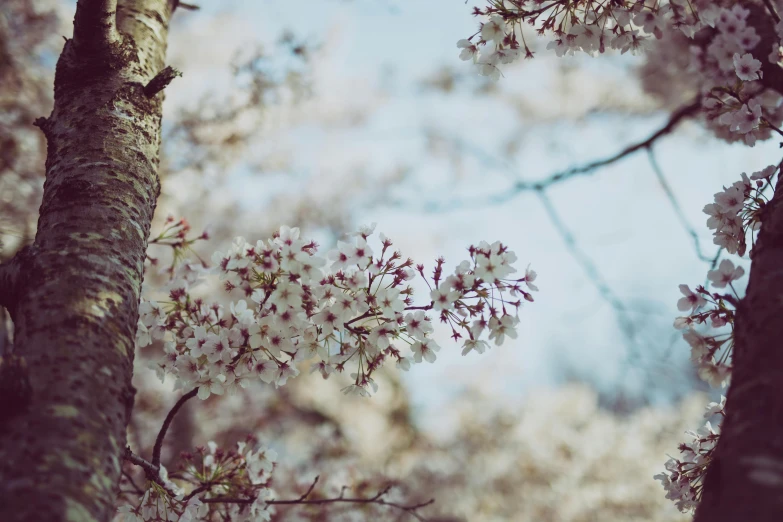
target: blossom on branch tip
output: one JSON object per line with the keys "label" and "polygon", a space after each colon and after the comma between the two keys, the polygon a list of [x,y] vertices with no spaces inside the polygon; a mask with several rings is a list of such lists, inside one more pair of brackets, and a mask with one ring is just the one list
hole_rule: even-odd
{"label": "blossom on branch tip", "polygon": [[683,334],[683,338],[691,347],[691,359],[695,362],[699,362],[709,355],[709,345],[706,338],[704,336],[693,330],[688,330]]}
{"label": "blossom on branch tip", "polygon": [[501,346],[507,336],[515,340],[517,337],[517,333],[515,328],[519,321],[519,319],[510,315],[505,315],[499,319],[496,317],[492,317],[489,322],[489,326],[490,332],[489,339],[494,340],[496,346]]}
{"label": "blossom on branch tip", "polygon": [[706,301],[701,295],[691,291],[688,285],[681,284],[679,288],[684,297],[679,299],[677,306],[680,311],[695,310],[705,305]]}
{"label": "blossom on branch tip", "polygon": [[533,270],[530,269],[530,265],[529,264],[525,271],[525,275],[524,279],[527,287],[533,291],[538,291],[538,287],[532,283],[537,279],[537,273]]}
{"label": "blossom on branch tip", "polygon": [[708,363],[700,366],[698,370],[699,377],[710,384],[713,388],[720,388],[726,385],[730,377],[730,367],[722,363]]}
{"label": "blossom on branch tip", "polygon": [[436,361],[436,352],[440,350],[440,348],[436,342],[431,340],[422,341],[416,341],[411,346],[411,350],[413,353],[414,361],[418,363],[422,362],[422,360],[432,363]]}
{"label": "blossom on branch tip", "polygon": [[485,350],[489,348],[489,344],[485,341],[478,340],[474,339],[469,339],[464,342],[463,346],[462,355],[464,356],[471,352],[471,351],[475,351],[480,354],[484,353]]}
{"label": "blossom on branch tip", "polygon": [[708,278],[716,288],[724,288],[733,281],[741,278],[745,273],[744,267],[736,267],[730,259],[723,259],[717,270],[712,270],[708,272]]}
{"label": "blossom on branch tip", "polygon": [[497,66],[499,62],[499,57],[496,52],[488,56],[486,55],[481,57],[477,64],[479,70],[479,74],[487,77],[494,81],[498,81],[501,75],[500,70]]}
{"label": "blossom on branch tip", "polygon": [[457,42],[457,47],[462,49],[462,50],[459,56],[461,60],[465,61],[469,60],[473,60],[474,63],[476,63],[480,55],[477,46],[473,44],[467,39],[462,39]]}
{"label": "blossom on branch tip", "polygon": [[505,23],[502,17],[498,15],[494,15],[489,18],[489,20],[482,25],[481,34],[482,39],[486,41],[493,41],[497,44],[501,44],[505,36]]}
{"label": "blossom on branch tip", "polygon": [[770,165],[759,171],[755,172],[750,176],[749,180],[755,180],[768,179],[773,176],[777,169],[777,165]]}
{"label": "blossom on branch tip", "polygon": [[761,62],[753,58],[752,54],[748,53],[741,55],[738,53],[734,53],[733,58],[734,69],[739,79],[746,81],[751,81],[761,79],[762,75],[761,68]]}
{"label": "blossom on branch tip", "polygon": [[433,332],[433,328],[431,322],[426,317],[424,311],[419,310],[412,313],[406,314],[405,319],[407,334],[414,338],[421,340],[427,337],[425,336]]}
{"label": "blossom on branch tip", "polygon": [[448,284],[444,283],[438,288],[431,291],[430,296],[433,302],[433,306],[434,310],[448,310],[452,308],[453,303],[457,301],[460,296],[459,292],[451,290]]}
{"label": "blossom on branch tip", "polygon": [[721,394],[721,398],[720,402],[713,402],[709,403],[705,409],[704,418],[708,419],[717,414],[722,413],[725,407],[726,401],[726,396]]}

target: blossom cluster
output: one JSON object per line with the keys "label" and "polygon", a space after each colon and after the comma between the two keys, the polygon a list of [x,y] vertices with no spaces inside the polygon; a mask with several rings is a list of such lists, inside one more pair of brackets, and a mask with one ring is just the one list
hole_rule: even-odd
{"label": "blossom cluster", "polygon": [[[685,330],[683,337],[691,347],[691,358],[697,366],[699,375],[713,386],[720,387],[727,383],[731,370],[731,357],[734,340],[733,334],[735,311],[740,297],[732,282],[745,275],[745,270],[728,259],[723,259],[718,267],[708,272],[707,277],[714,288],[727,289],[724,293],[712,293],[699,285],[693,292],[688,285],[679,285],[683,296],[678,302],[678,310],[690,312],[687,316],[678,317],[673,324],[676,328]],[[707,226],[714,231],[714,242],[731,254],[745,255],[747,247],[746,235],[751,232],[751,245],[762,223],[761,216],[767,201],[763,191],[772,184],[772,179],[778,171],[779,166],[771,165],[749,176],[741,174],[741,179],[714,196],[714,202],[705,206],[703,211],[708,215]],[[726,328],[730,329],[710,336],[695,330],[696,326],[708,324],[715,329]]]}
{"label": "blossom cluster", "polygon": [[[528,268],[523,277],[514,278],[516,255],[500,242],[469,247],[469,259],[459,264],[451,274],[444,273],[444,259],[438,259],[430,277],[425,276],[424,267],[402,257],[382,233],[374,244],[373,227],[363,227],[325,257],[319,256],[316,243],[302,239],[297,228],[282,227],[272,238],[251,244],[239,237],[228,252],[217,252],[211,257],[224,290],[244,297],[230,303],[228,312],[223,306],[191,295],[191,290],[209,274],[200,265],[181,264],[169,289],[168,301],[146,301],[141,304],[136,343],[142,347],[157,339],[163,340],[165,355],[155,366],[161,378],[173,374],[178,388],[197,389],[201,400],[259,380],[279,386],[299,374],[298,362],[315,358],[309,370],[325,377],[351,369],[352,384],[342,390],[347,394],[369,395],[378,388],[372,374],[392,359],[400,370],[408,370],[414,363],[434,362],[440,347],[433,338],[435,317],[445,325],[454,341],[462,341],[462,353],[485,352],[491,341],[500,346],[507,337],[517,338],[518,311],[523,299],[531,302],[536,274]],[[410,282],[418,273],[430,288],[429,299],[415,306]]]}
{"label": "blossom cluster", "polygon": [[[457,42],[462,60],[473,60],[480,74],[497,81],[501,74],[500,66],[512,63],[522,56],[530,59],[533,55],[521,29],[523,21],[534,26],[539,34],[552,38],[546,47],[561,56],[581,51],[591,55],[604,52],[608,48],[633,53],[657,46],[661,51],[674,45],[678,54],[686,50],[687,62],[682,72],[701,92],[704,120],[717,136],[727,141],[743,141],[752,147],[758,139],[768,139],[774,131],[783,135],[779,127],[783,121],[783,98],[778,91],[763,85],[763,61],[777,64],[782,58],[783,21],[776,24],[762,17],[761,26],[750,25],[751,9],[735,2],[670,0],[649,3],[626,0],[615,2],[568,2],[557,0],[542,6],[540,1],[500,0],[490,2],[488,8],[474,10],[474,15],[484,18],[478,33]],[[759,46],[772,47],[769,55],[757,56]],[[666,60],[667,52],[658,52],[659,60]]]}
{"label": "blossom cluster", "polygon": [[[694,291],[687,285],[679,285],[682,295],[677,304],[679,310],[689,314],[675,319],[674,327],[685,330],[683,336],[691,348],[691,359],[697,367],[699,376],[713,387],[726,386],[731,374],[734,343],[734,324],[737,307],[741,298],[733,283],[745,276],[745,269],[724,258],[716,268],[708,272],[707,278],[720,292],[710,292],[702,286],[697,286]],[[744,255],[746,250],[746,235],[750,231],[753,244],[753,233],[758,231],[762,224],[761,216],[767,200],[763,192],[770,185],[780,166],[771,165],[749,176],[742,172],[741,179],[714,196],[714,202],[705,206],[704,211],[709,217],[707,224],[715,232],[714,242],[731,254]],[[667,498],[675,501],[680,511],[689,511],[695,508],[700,498],[703,477],[711,458],[712,451],[719,436],[719,427],[713,427],[709,422],[696,433],[689,432],[693,442],[680,445],[682,460],[670,459],[666,464],[667,474],[656,475],[667,491]],[[725,396],[720,404],[709,404],[707,418],[716,413],[723,416]],[[715,330],[709,334],[696,329],[701,326],[708,326]]]}
{"label": "blossom cluster", "polygon": [[690,47],[692,61],[689,71],[702,79],[701,89],[704,94],[703,105],[707,122],[719,136],[729,141],[743,140],[752,147],[758,139],[767,139],[783,120],[780,94],[773,90],[766,90],[760,82],[763,78],[762,59],[775,64],[779,61],[780,40],[783,35],[783,23],[777,23],[771,44],[773,52],[767,56],[753,56],[752,52],[762,41],[762,37],[756,27],[749,24],[750,10],[740,5],[722,8],[712,5],[700,10],[700,17],[712,31],[711,38],[700,43],[694,42]]}
{"label": "blossom cluster", "polygon": [[[678,303],[678,308],[682,311],[691,311],[688,316],[678,317],[674,323],[676,328],[685,330],[683,337],[691,348],[691,359],[697,367],[699,376],[715,387],[721,387],[728,381],[731,370],[731,358],[734,341],[734,321],[736,306],[739,300],[737,293],[711,293],[702,286],[697,286],[695,292],[687,285],[682,284],[680,289],[683,296]],[[732,282],[742,277],[746,271],[741,267],[736,267],[731,260],[723,259],[717,269],[708,272],[708,277],[716,288],[724,288],[728,285],[734,290]],[[730,331],[722,330],[712,335],[706,335],[696,330],[694,326],[707,324],[708,320],[711,327],[718,329],[726,326]]]}
{"label": "blossom cluster", "polygon": [[673,500],[680,511],[687,512],[696,508],[700,500],[704,477],[707,469],[713,458],[713,452],[720,434],[720,422],[725,415],[724,409],[726,397],[721,395],[721,401],[708,404],[704,415],[704,419],[710,419],[718,414],[720,420],[714,425],[708,420],[703,427],[695,432],[691,431],[686,432],[691,441],[679,445],[680,459],[670,458],[665,465],[666,472],[655,475],[655,479],[660,481],[666,491],[666,499]]}
{"label": "blossom cluster", "polygon": [[546,49],[554,50],[557,56],[572,55],[579,50],[591,55],[605,52],[607,48],[635,53],[649,48],[654,38],[661,38],[666,28],[676,28],[692,37],[702,26],[693,2],[678,0],[661,1],[651,4],[627,0],[608,2],[587,1],[575,2],[556,0],[545,5],[534,0],[499,0],[490,2],[485,9],[474,8],[474,15],[485,19],[477,33],[466,39],[459,40],[457,46],[462,49],[460,59],[471,60],[478,65],[479,73],[496,80],[500,75],[499,65],[512,63],[521,57],[532,58],[533,54],[521,29],[523,22],[533,26],[539,35],[546,35],[551,38]]}
{"label": "blossom cluster", "polygon": [[754,241],[753,233],[757,233],[761,226],[761,215],[767,201],[763,191],[772,185],[772,178],[777,173],[779,166],[771,165],[749,176],[744,173],[740,174],[742,179],[714,195],[714,202],[704,206],[704,212],[710,217],[707,221],[707,226],[714,231],[714,243],[725,249],[728,253],[743,256],[747,248],[746,235],[751,231],[751,241]]}
{"label": "blossom cluster", "polygon": [[[656,46],[662,51],[649,59],[651,70],[664,72],[700,95],[702,116],[708,128],[726,142],[742,141],[750,147],[776,133],[783,136],[783,97],[770,74],[776,72],[766,64],[783,64],[783,22],[778,14],[783,4],[775,0],[742,3],[719,0],[681,0],[596,2],[489,0],[488,7],[473,12],[484,19],[477,33],[458,42],[461,60],[472,60],[482,75],[498,80],[501,65],[533,55],[522,33],[522,21],[534,26],[539,34],[550,38],[547,48],[561,56],[579,51],[592,55],[605,52],[607,48],[633,52]],[[683,330],[700,377],[715,387],[725,386],[731,375],[735,312],[741,298],[733,283],[744,276],[745,271],[726,258],[707,275],[716,291],[679,285],[683,295],[677,307],[688,315],[675,319],[675,327]],[[724,188],[703,210],[709,217],[707,224],[714,233],[714,242],[730,254],[745,255],[750,234],[751,252],[768,201],[764,193],[781,166],[771,165]],[[668,475],[658,475],[667,491],[667,498],[674,500],[683,512],[695,508],[700,496],[702,478],[719,433],[709,424],[691,435],[694,442],[680,446],[684,458],[667,462]],[[701,326],[708,326],[717,331],[706,333]]]}
{"label": "blossom cluster", "polygon": [[[206,448],[200,446],[192,453],[182,453],[181,466],[176,472],[170,474],[160,466],[161,483],[151,480],[147,481],[146,490],[138,501],[120,506],[118,514],[124,522],[166,522],[170,521],[189,522],[212,520],[215,515],[221,519],[239,522],[257,522],[270,520],[273,512],[267,502],[273,495],[270,485],[276,458],[274,450],[262,448],[253,450],[259,443],[252,435],[247,441],[237,442],[237,450],[224,450],[211,440]],[[242,499],[242,503],[231,500]]]}
{"label": "blossom cluster", "polygon": [[123,522],[198,522],[205,519],[209,512],[209,507],[196,498],[186,502],[180,497],[173,497],[161,486],[154,482],[149,482],[149,487],[139,499],[137,503],[125,504],[120,505],[117,511],[118,519]]}

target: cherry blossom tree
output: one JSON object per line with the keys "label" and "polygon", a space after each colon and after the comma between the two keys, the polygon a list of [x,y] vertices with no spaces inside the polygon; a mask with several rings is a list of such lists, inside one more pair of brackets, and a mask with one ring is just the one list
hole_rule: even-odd
{"label": "cherry blossom tree", "polygon": [[[436,361],[444,349],[481,353],[517,335],[517,308],[537,290],[534,270],[515,271],[516,255],[503,243],[476,242],[461,264],[413,262],[370,225],[345,235],[338,216],[329,222],[342,241],[329,253],[305,236],[308,224],[325,220],[307,199],[290,213],[290,199],[268,209],[278,222],[267,236],[236,240],[212,255],[206,243],[217,234],[227,245],[230,226],[196,233],[186,219],[152,217],[177,169],[209,175],[246,151],[262,100],[279,85],[259,67],[263,56],[250,54],[234,68],[252,79],[245,99],[225,98],[182,113],[166,138],[180,153],[161,157],[161,92],[178,74],[164,63],[169,19],[194,6],[165,0],[79,1],[73,35],[59,57],[51,116],[35,120],[42,133],[32,134],[27,123],[49,110],[45,75],[10,60],[0,61],[0,73],[24,88],[26,98],[0,97],[14,119],[3,145],[2,202],[11,202],[23,245],[39,218],[35,242],[13,255],[13,238],[0,269],[0,304],[10,312],[14,329],[0,316],[0,389],[9,400],[2,406],[0,511],[3,519],[106,520],[117,511],[117,520],[302,519],[424,519],[424,512],[466,517],[553,516],[543,498],[576,482],[603,491],[597,498],[583,492],[557,512],[564,518],[597,513],[606,518],[655,517],[660,504],[648,499],[649,488],[629,492],[621,479],[666,450],[652,425],[666,422],[645,412],[627,422],[602,415],[580,390],[547,404],[572,419],[583,439],[540,440],[557,429],[543,422],[538,433],[508,422],[509,412],[487,419],[486,431],[469,421],[450,442],[438,444],[418,436],[406,419],[405,399],[383,415],[399,429],[395,473],[364,474],[353,461],[358,452],[341,434],[341,422],[332,411],[309,409],[291,399],[304,372],[342,383],[343,400],[357,416],[364,397],[399,387],[395,374]],[[775,157],[770,166],[722,189],[704,209],[717,244],[727,255],[752,255],[749,287],[743,291],[744,268],[716,256],[703,286],[682,285],[675,327],[683,329],[699,376],[716,387],[732,382],[727,399],[706,406],[707,425],[693,433],[657,477],[680,509],[706,519],[776,518],[780,478],[773,414],[778,404],[775,319],[780,313],[780,189],[771,194],[780,164]],[[459,56],[491,80],[502,80],[504,67],[534,52],[526,22],[549,40],[554,54],[645,53],[647,76],[668,79],[644,85],[673,113],[665,126],[646,140],[605,159],[514,190],[535,190],[556,222],[545,188],[646,150],[682,120],[696,117],[719,138],[752,145],[780,134],[779,5],[773,2],[554,2],[494,0],[478,11],[478,33],[457,43]],[[38,45],[53,23],[21,2],[0,35],[26,50]],[[639,432],[645,448],[611,452],[589,440],[597,432],[626,442]],[[48,142],[46,185],[36,190],[35,154],[15,154],[40,148]],[[540,443],[515,461],[525,474],[500,466],[484,469],[484,462],[502,460],[535,439]],[[258,433],[294,442],[299,429],[309,443],[276,453]],[[289,34],[280,43],[293,57],[306,58],[309,50]],[[515,483],[534,491],[522,505],[504,503]],[[482,483],[465,476],[463,467],[493,483],[493,492],[471,497]],[[455,346],[439,346],[432,337],[438,323],[452,335]],[[412,277],[426,281],[428,293],[412,292]],[[301,76],[288,76],[285,84],[299,92]],[[485,406],[473,406],[466,415],[488,414]],[[178,396],[160,399],[172,383]],[[538,451],[549,456],[544,462],[528,457]],[[149,379],[148,363],[163,382]],[[304,230],[278,225],[292,220]],[[598,462],[574,455],[602,455]],[[33,210],[42,196],[40,216]]]}
{"label": "cherry blossom tree", "polygon": [[[352,375],[344,394],[368,395],[377,390],[375,375],[388,361],[407,371],[413,363],[434,362],[440,348],[430,336],[434,319],[444,323],[466,354],[515,336],[516,316],[523,300],[533,301],[535,271],[515,278],[515,253],[498,241],[468,247],[468,259],[450,270],[440,257],[430,271],[402,255],[382,233],[372,244],[374,226],[359,228],[325,258],[314,241],[301,239],[298,228],[281,227],[271,238],[250,243],[238,237],[229,251],[212,255],[212,264],[189,262],[185,255],[207,232],[191,238],[186,220],[167,220],[159,234],[148,238],[160,189],[162,91],[181,73],[165,64],[169,22],[174,10],[193,7],[173,0],[80,0],[75,8],[73,39],[67,39],[57,64],[52,115],[34,120],[47,141],[46,175],[35,240],[0,266],[0,302],[13,320],[13,344],[3,347],[0,369],[5,402],[0,412],[3,421],[0,508],[4,520],[108,520],[115,512],[117,487],[126,461],[144,472],[144,487],[127,478],[137,496],[120,506],[120,516],[130,520],[270,519],[277,506],[353,505],[396,510],[415,518],[432,500],[412,501],[392,493],[392,484],[371,491],[357,486],[358,495],[324,496],[316,477],[304,492],[292,498],[280,498],[271,487],[276,454],[252,438],[221,449],[213,442],[184,457],[180,467],[170,473],[161,463],[162,444],[175,417],[187,400],[231,393],[257,380],[278,387],[299,374],[297,363],[315,357],[312,369],[326,378],[337,372]],[[137,392],[131,383],[135,350],[154,340],[163,340],[165,355],[156,365],[161,374],[171,374],[184,392],[163,421],[149,459],[135,453],[126,444],[126,432]],[[145,268],[158,263],[146,253],[149,244],[169,245],[174,252],[163,300],[140,300]],[[226,292],[240,296],[225,309],[219,302],[209,303],[192,291],[210,266]],[[419,276],[432,286],[429,294],[416,303],[408,281]]]}
{"label": "cherry blossom tree", "polygon": [[[751,255],[750,280],[743,296],[735,284],[746,272],[725,258],[706,275],[715,291],[683,285],[679,309],[690,314],[674,321],[692,348],[692,358],[702,378],[718,388],[731,381],[725,402],[711,404],[707,411],[724,419],[715,427],[709,422],[680,447],[681,457],[667,461],[666,473],[658,475],[670,497],[682,511],[696,510],[696,520],[778,519],[782,511],[780,444],[772,414],[782,402],[776,380],[781,368],[779,354],[782,280],[781,269],[783,194],[779,182],[780,158],[770,158],[770,166],[722,189],[704,209],[718,246],[729,255]],[[461,59],[475,63],[479,74],[499,80],[504,66],[522,57],[533,58],[523,27],[533,26],[538,34],[551,39],[547,47],[559,56],[581,52],[593,55],[612,49],[625,53],[648,53],[648,67],[674,81],[680,78],[698,97],[686,112],[698,111],[698,118],[720,138],[728,142],[743,141],[747,146],[782,134],[780,43],[783,33],[780,12],[783,5],[770,0],[737,2],[701,1],[578,2],[497,0],[473,11],[481,21],[478,32],[457,42]],[[651,141],[626,150],[622,155],[644,148],[650,150]],[[670,60],[677,52],[686,59]]]}

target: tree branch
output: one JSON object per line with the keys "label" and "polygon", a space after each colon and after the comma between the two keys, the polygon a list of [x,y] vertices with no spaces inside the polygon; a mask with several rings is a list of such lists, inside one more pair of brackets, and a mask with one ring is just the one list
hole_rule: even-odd
{"label": "tree branch", "polygon": [[210,498],[204,498],[200,499],[202,503],[222,503],[245,504],[251,504],[255,502],[255,498],[228,497],[214,497]]}
{"label": "tree branch", "polygon": [[[265,504],[272,505],[323,505],[337,503],[376,504],[395,508],[405,512],[420,521],[427,522],[425,518],[416,511],[434,503],[434,499],[414,504],[407,505],[385,500],[382,497],[388,493],[392,486],[388,486],[371,497],[344,497],[342,494],[338,497],[322,499],[315,499],[307,500],[306,498],[312,491],[318,478],[318,476],[309,489],[303,496],[296,499],[284,500],[268,500]],[[220,502],[220,497],[213,499],[202,499],[203,502]],[[229,499],[234,502],[240,501],[243,499]]]}
{"label": "tree branch", "polygon": [[152,476],[157,477],[159,473],[159,467],[143,458],[133,453],[129,446],[126,446],[126,451],[124,457],[127,461],[144,469],[145,473],[148,477]]}
{"label": "tree branch", "polygon": [[[482,199],[474,198],[469,199],[472,205],[487,205],[503,203],[512,199],[522,192],[538,191],[580,175],[589,175],[601,168],[617,162],[634,153],[650,147],[660,138],[670,133],[684,120],[696,114],[701,107],[701,98],[696,98],[688,104],[681,107],[672,113],[666,124],[648,137],[641,141],[628,146],[611,156],[586,164],[555,173],[540,181],[532,181],[518,180],[511,188],[500,193]],[[465,201],[452,201],[445,204],[430,204],[431,210],[442,211],[465,206]],[[507,167],[508,172],[516,174],[511,165]]]}
{"label": "tree branch", "polygon": [[150,98],[154,96],[168,86],[174,78],[182,76],[182,73],[170,66],[167,66],[162,70],[151,80],[147,84],[144,88],[145,95]]}
{"label": "tree branch", "polygon": [[163,480],[160,475],[160,467],[133,453],[129,446],[126,446],[124,457],[124,459],[131,463],[140,467],[143,469],[148,480],[156,483],[166,490],[169,495],[173,497],[176,496],[174,492],[169,490],[169,489]]}
{"label": "tree branch", "polygon": [[[609,157],[553,174],[541,181],[531,182],[520,180],[515,183],[511,189],[484,199],[471,198],[472,204],[489,205],[502,203],[512,199],[522,192],[533,191],[539,196],[550,220],[557,231],[561,236],[569,252],[581,266],[604,300],[616,311],[618,322],[624,334],[635,347],[636,341],[636,327],[633,320],[629,317],[627,307],[613,292],[589,256],[579,247],[573,234],[564,224],[546,193],[547,188],[578,175],[591,174],[595,171],[618,161],[643,149],[649,150],[658,139],[672,132],[681,121],[696,114],[701,106],[701,100],[698,96],[688,104],[681,107],[672,113],[665,125],[643,140],[628,146]],[[445,205],[433,205],[435,212],[464,206],[463,202],[453,201]],[[511,165],[505,165],[509,172],[516,174]],[[709,260],[714,268],[717,257]],[[659,182],[665,183],[665,179],[658,175]],[[677,208],[676,200],[669,199],[673,205]],[[704,260],[700,250],[696,250],[700,258]],[[635,349],[629,355],[634,356],[638,355]]]}
{"label": "tree branch", "polygon": [[681,207],[665,177],[658,163],[651,144],[647,148],[648,159],[659,183],[663,189],[678,219],[685,230],[691,236],[697,256],[700,260],[712,264],[714,269],[714,257],[708,257],[704,255],[701,249],[699,236],[695,230],[690,224],[684,214]]}
{"label": "tree branch", "polygon": [[[321,476],[316,476],[307,490],[299,497],[294,499],[274,500],[264,501],[268,505],[323,505],[335,503],[377,504],[394,508],[404,511],[418,520],[426,522],[425,518],[416,511],[434,503],[434,499],[414,504],[407,505],[389,501],[382,499],[391,490],[392,485],[387,486],[371,497],[344,497],[344,492],[347,486],[343,486],[340,495],[334,498],[308,499],[314,490]],[[256,497],[239,497],[220,496],[208,498],[199,498],[204,503],[251,504],[256,501]],[[195,490],[185,498],[185,502],[196,494],[209,489],[206,485]]]}
{"label": "tree branch", "polygon": [[579,247],[573,234],[564,224],[543,187],[536,191],[551,222],[563,240],[569,252],[583,269],[587,277],[593,284],[601,296],[617,313],[618,321],[623,332],[632,344],[636,341],[636,326],[629,316],[627,307],[611,289],[590,257]]}
{"label": "tree branch", "polygon": [[317,475],[314,479],[307,491],[302,495],[300,496],[298,500],[301,501],[305,500],[312,492],[317,484],[318,480],[319,482],[320,475]]}
{"label": "tree branch", "polygon": [[196,396],[198,392],[198,388],[195,388],[179,399],[168,413],[160,430],[157,436],[153,450],[152,465],[156,467],[160,465],[160,456],[164,438],[169,427],[175,416],[184,404],[190,399]]}
{"label": "tree branch", "polygon": [[123,469],[122,474],[128,481],[134,489],[135,493],[139,495],[143,495],[145,491],[139,486],[136,483],[131,474],[124,470]]}
{"label": "tree branch", "polygon": [[687,105],[680,108],[673,113],[665,125],[643,141],[628,146],[612,156],[599,160],[555,174],[544,180],[532,183],[519,181],[514,188],[518,191],[536,190],[561,182],[578,175],[589,174],[598,169],[616,162],[640,150],[648,148],[661,137],[672,132],[681,121],[695,114],[701,107],[701,98],[699,97]]}
{"label": "tree branch", "polygon": [[74,42],[78,50],[82,52],[102,54],[106,52],[111,44],[118,43],[121,39],[116,22],[117,0],[78,0],[74,23]]}
{"label": "tree branch", "polygon": [[775,21],[776,22],[780,22],[781,20],[774,6],[770,0],[762,0],[770,14]]}

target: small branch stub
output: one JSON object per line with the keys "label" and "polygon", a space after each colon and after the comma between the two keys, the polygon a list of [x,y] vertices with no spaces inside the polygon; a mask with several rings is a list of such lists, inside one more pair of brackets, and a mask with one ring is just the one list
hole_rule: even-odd
{"label": "small branch stub", "polygon": [[158,73],[144,88],[144,92],[147,97],[153,97],[168,86],[174,78],[182,76],[182,73],[170,66],[166,66],[163,70]]}
{"label": "small branch stub", "polygon": [[178,8],[189,10],[199,10],[200,6],[183,2],[179,1],[177,1],[175,5],[175,9]]}
{"label": "small branch stub", "polygon": [[48,137],[49,129],[49,119],[45,117],[38,117],[33,121],[33,125],[37,127],[42,131],[44,135]]}
{"label": "small branch stub", "polygon": [[156,483],[165,489],[169,495],[176,496],[174,492],[170,490],[160,474],[160,466],[156,465],[133,453],[129,446],[126,446],[125,452],[123,458],[129,462],[142,468],[143,469],[148,480]]}

